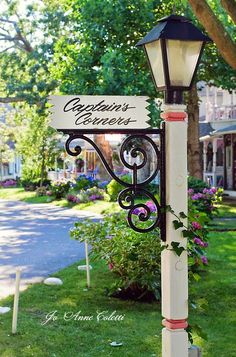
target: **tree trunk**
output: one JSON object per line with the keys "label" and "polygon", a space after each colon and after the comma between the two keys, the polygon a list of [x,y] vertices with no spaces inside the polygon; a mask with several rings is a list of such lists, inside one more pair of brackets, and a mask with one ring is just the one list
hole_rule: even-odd
{"label": "tree trunk", "polygon": [[42,159],[41,169],[40,180],[40,187],[44,186],[43,185],[43,181],[45,177],[45,168],[46,170],[45,163],[45,155],[46,155],[45,151],[45,147],[43,144],[42,149],[42,153],[41,151]]}
{"label": "tree trunk", "polygon": [[221,4],[229,15],[235,24],[236,24],[236,1],[234,0],[221,0]]}
{"label": "tree trunk", "polygon": [[[107,162],[111,169],[113,169],[112,158],[112,150],[109,141],[105,140],[105,134],[101,134],[97,135],[94,135],[94,141],[98,147],[99,147],[103,154]],[[110,177],[103,165],[100,158],[97,156],[96,162],[96,166],[98,167],[99,172],[99,176],[102,178],[110,178]]]}
{"label": "tree trunk", "polygon": [[188,114],[188,171],[190,175],[200,179],[202,179],[201,151],[200,149],[199,134],[199,99],[196,84],[195,84],[189,93],[188,98],[187,110]]}
{"label": "tree trunk", "polygon": [[[214,13],[209,5],[206,0],[187,0],[191,6],[193,11],[196,16],[208,33],[211,38],[215,43],[220,53],[226,62],[234,69],[236,69],[236,43],[232,39],[226,29]],[[235,12],[236,8],[234,4]]]}

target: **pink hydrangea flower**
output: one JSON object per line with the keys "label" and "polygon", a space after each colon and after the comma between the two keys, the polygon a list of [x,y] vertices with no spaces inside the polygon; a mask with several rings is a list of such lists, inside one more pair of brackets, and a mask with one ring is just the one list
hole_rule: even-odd
{"label": "pink hydrangea flower", "polygon": [[108,265],[109,270],[112,270],[114,266],[112,265],[114,264],[110,263]]}
{"label": "pink hydrangea flower", "polygon": [[199,223],[194,221],[193,223],[192,221],[192,226],[195,230],[199,230],[203,228],[202,227]]}
{"label": "pink hydrangea flower", "polygon": [[148,201],[147,200],[146,205],[150,210],[152,212],[156,212],[156,207],[153,203],[152,201]]}

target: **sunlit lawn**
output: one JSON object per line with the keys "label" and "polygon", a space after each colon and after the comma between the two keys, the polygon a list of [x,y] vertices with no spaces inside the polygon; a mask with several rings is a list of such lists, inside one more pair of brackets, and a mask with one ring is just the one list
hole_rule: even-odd
{"label": "sunlit lawn", "polygon": [[232,200],[227,200],[229,199],[224,198],[222,204],[218,205],[218,217],[236,217],[236,199]]}
{"label": "sunlit lawn", "polygon": [[[119,357],[123,355],[132,357],[137,356],[160,356],[160,342],[161,320],[159,304],[145,304],[121,301],[117,299],[108,297],[104,294],[105,288],[113,282],[113,278],[107,267],[97,263],[92,271],[92,289],[84,292],[85,284],[85,272],[78,272],[76,264],[55,275],[63,279],[64,285],[60,287],[50,287],[39,283],[20,295],[19,333],[15,336],[11,336],[11,314],[0,316],[0,347],[0,357],[26,357],[30,356],[43,357],[61,357],[114,356]],[[123,321],[97,321],[97,312],[104,312],[103,316],[109,316],[114,310],[116,315],[124,315]],[[66,312],[75,314],[79,311],[82,316],[93,316],[93,321],[77,321],[73,319],[65,321],[63,317]],[[58,320],[42,326],[42,322],[48,313],[57,310]],[[124,343],[122,347],[110,347],[112,341]],[[12,299],[8,298],[3,304],[12,306]]]}

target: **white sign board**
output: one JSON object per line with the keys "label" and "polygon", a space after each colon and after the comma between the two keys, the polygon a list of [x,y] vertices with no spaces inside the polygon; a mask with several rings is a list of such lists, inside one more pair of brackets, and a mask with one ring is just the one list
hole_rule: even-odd
{"label": "white sign board", "polygon": [[50,124],[54,129],[66,129],[71,130],[75,129],[79,130],[94,129],[111,129],[115,130],[122,129],[145,129],[150,127],[149,120],[150,120],[148,107],[149,103],[147,103],[148,97],[142,96],[94,96],[72,95],[67,95],[59,96],[53,95],[49,97],[52,107],[50,108],[52,120]]}

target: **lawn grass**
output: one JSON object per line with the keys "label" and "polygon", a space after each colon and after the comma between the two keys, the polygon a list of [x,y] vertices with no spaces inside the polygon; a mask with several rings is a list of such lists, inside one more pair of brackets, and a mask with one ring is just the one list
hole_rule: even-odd
{"label": "lawn grass", "polygon": [[208,341],[200,340],[198,337],[195,342],[202,346],[204,357],[235,357],[235,338],[236,306],[236,302],[235,298],[236,292],[235,278],[236,268],[236,261],[235,257],[236,251],[236,232],[211,232],[209,242],[209,265],[208,272],[203,275],[199,283],[192,285],[193,295],[196,299],[202,298],[208,300],[208,308],[205,312],[199,313],[193,313],[190,320],[199,324],[208,335]]}
{"label": "lawn grass", "polygon": [[236,217],[236,201],[235,199],[231,200],[227,199],[228,198],[223,198],[223,199],[222,203],[217,206],[218,210],[218,212],[217,216],[220,217]]}
{"label": "lawn grass", "polygon": [[5,188],[0,190],[0,199],[18,200],[29,203],[38,203],[36,204],[43,203],[50,203],[54,205],[66,208],[72,208],[78,210],[82,210],[89,211],[100,214],[103,214],[107,212],[116,212],[121,209],[117,203],[104,201],[98,201],[85,203],[75,204],[69,202],[65,199],[57,200],[53,200],[48,196],[43,196],[37,197],[34,192],[30,192],[26,191],[22,188]]}
{"label": "lawn grass", "polygon": [[[49,287],[39,283],[21,294],[20,300],[19,327],[17,335],[11,336],[11,314],[2,315],[0,319],[0,347],[0,357],[26,357],[30,356],[43,357],[65,357],[110,356],[119,357],[123,355],[132,357],[137,356],[143,357],[160,355],[160,343],[161,322],[160,307],[159,303],[145,304],[130,301],[126,302],[107,297],[104,293],[105,289],[113,283],[113,278],[107,267],[100,263],[93,266],[92,275],[92,289],[84,292],[85,284],[85,272],[77,271],[77,264],[59,272],[56,276],[60,277],[64,282],[63,286]],[[120,321],[96,321],[97,312],[104,312],[104,316],[109,316],[114,310],[116,315],[124,315],[124,319]],[[77,321],[73,318],[66,322],[63,317],[66,312],[75,314],[81,311],[82,316],[93,316],[93,321]],[[43,326],[42,322],[48,313],[56,310],[58,319]],[[112,341],[123,342],[123,347],[110,347]],[[4,305],[12,306],[12,297],[4,300]]]}
{"label": "lawn grass", "polygon": [[[89,357],[112,356],[117,357],[126,356],[130,357],[155,356],[161,357],[161,320],[160,305],[156,303],[147,304],[120,300],[106,296],[105,291],[114,281],[114,277],[105,265],[101,262],[93,265],[91,273],[92,288],[88,291],[84,291],[85,285],[85,272],[77,271],[77,263],[53,275],[61,278],[65,284],[61,286],[50,287],[38,283],[20,295],[19,329],[18,335],[11,336],[11,313],[0,316],[0,357],[27,357],[31,356],[40,357]],[[235,289],[236,251],[236,232],[219,233],[211,232],[209,239],[208,257],[209,261],[208,271],[202,274],[202,279],[197,283],[191,284],[191,300],[207,299],[209,308],[205,311],[197,310],[191,311],[189,321],[200,325],[208,336],[208,342],[194,335],[194,342],[202,348],[204,357],[235,357],[235,342],[234,325],[236,317]],[[117,315],[125,315],[123,321],[96,321],[97,311],[108,311],[108,315],[115,310]],[[75,314],[80,311],[80,315],[93,315],[93,321],[64,320],[63,316],[66,311]],[[43,326],[41,324],[47,314],[56,310],[58,319]],[[10,297],[0,302],[1,306],[12,306],[14,300]],[[115,348],[108,345],[113,341],[122,342],[124,346]]]}
{"label": "lawn grass", "polygon": [[236,218],[232,219],[230,218],[226,219],[228,218],[223,219],[217,218],[213,220],[209,226],[209,229],[212,230],[224,230],[222,229],[229,230],[236,230]]}
{"label": "lawn grass", "polygon": [[25,201],[26,200],[33,199],[35,196],[35,192],[32,192],[26,191],[22,188],[1,188],[0,191],[0,199],[17,200]]}

